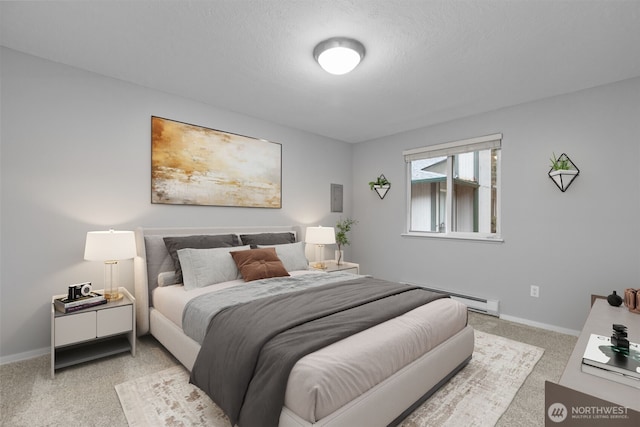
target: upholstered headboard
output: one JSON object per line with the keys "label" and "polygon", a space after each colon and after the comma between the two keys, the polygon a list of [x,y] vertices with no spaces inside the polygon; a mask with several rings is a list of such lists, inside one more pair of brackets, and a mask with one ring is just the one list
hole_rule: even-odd
{"label": "upholstered headboard", "polygon": [[158,228],[144,228],[140,227],[135,230],[135,234],[137,250],[137,256],[134,260],[134,278],[138,335],[143,335],[149,332],[149,317],[151,302],[151,293],[158,285],[158,273],[174,271],[173,261],[164,243],[163,238],[169,236],[218,235],[234,234],[239,236],[243,234],[274,233],[291,232],[299,241],[301,228],[297,226],[258,226],[256,227],[180,227]]}

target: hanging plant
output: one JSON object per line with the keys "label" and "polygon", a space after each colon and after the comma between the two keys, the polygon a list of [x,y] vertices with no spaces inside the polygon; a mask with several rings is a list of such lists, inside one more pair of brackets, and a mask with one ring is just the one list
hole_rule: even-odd
{"label": "hanging plant", "polygon": [[369,182],[370,189],[376,191],[381,200],[384,198],[390,188],[391,184],[386,178],[383,173],[374,181]]}
{"label": "hanging plant", "polygon": [[551,167],[553,171],[560,170],[571,170],[571,163],[569,159],[564,153],[560,156],[556,157],[555,153],[553,153],[553,157],[550,159],[551,163]]}
{"label": "hanging plant", "polygon": [[382,174],[374,181],[369,182],[370,189],[373,190],[377,186],[381,187],[386,186],[390,186],[391,183],[389,182],[383,174]]}
{"label": "hanging plant", "polygon": [[549,170],[548,175],[562,192],[566,191],[573,181],[579,174],[579,169],[564,152],[558,158],[553,152],[553,157],[550,159],[551,163],[551,169]]}

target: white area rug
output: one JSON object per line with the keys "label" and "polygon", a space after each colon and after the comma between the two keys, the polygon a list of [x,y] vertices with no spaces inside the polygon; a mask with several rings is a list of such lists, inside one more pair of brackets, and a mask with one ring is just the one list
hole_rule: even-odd
{"label": "white area rug", "polygon": [[[402,423],[402,427],[451,426],[493,426],[508,407],[518,390],[543,354],[544,349],[475,330],[475,349],[471,362],[435,394],[417,409]],[[120,384],[115,387],[130,427],[157,426],[197,426],[230,427],[228,420],[217,406],[199,389],[188,383],[188,373],[183,367],[179,366]]]}

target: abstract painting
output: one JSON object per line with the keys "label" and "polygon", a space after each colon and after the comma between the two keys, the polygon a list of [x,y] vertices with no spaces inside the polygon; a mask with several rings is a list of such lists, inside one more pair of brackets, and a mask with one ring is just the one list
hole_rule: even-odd
{"label": "abstract painting", "polygon": [[151,116],[152,163],[151,168],[152,203],[166,204],[275,208],[281,208],[281,177],[282,173],[281,160],[282,148],[280,144],[158,117]]}

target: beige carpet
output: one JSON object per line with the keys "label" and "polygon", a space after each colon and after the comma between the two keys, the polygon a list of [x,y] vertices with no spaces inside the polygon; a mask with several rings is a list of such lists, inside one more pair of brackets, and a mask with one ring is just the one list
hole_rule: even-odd
{"label": "beige carpet", "polygon": [[[432,426],[493,426],[508,407],[516,393],[543,354],[540,348],[475,330],[476,344],[472,361],[457,375],[412,414],[401,425],[405,427]],[[116,385],[116,390],[130,427],[157,426],[198,426],[229,427],[229,422],[222,412],[203,392],[188,383],[188,373],[184,368],[177,366],[154,374]]]}

